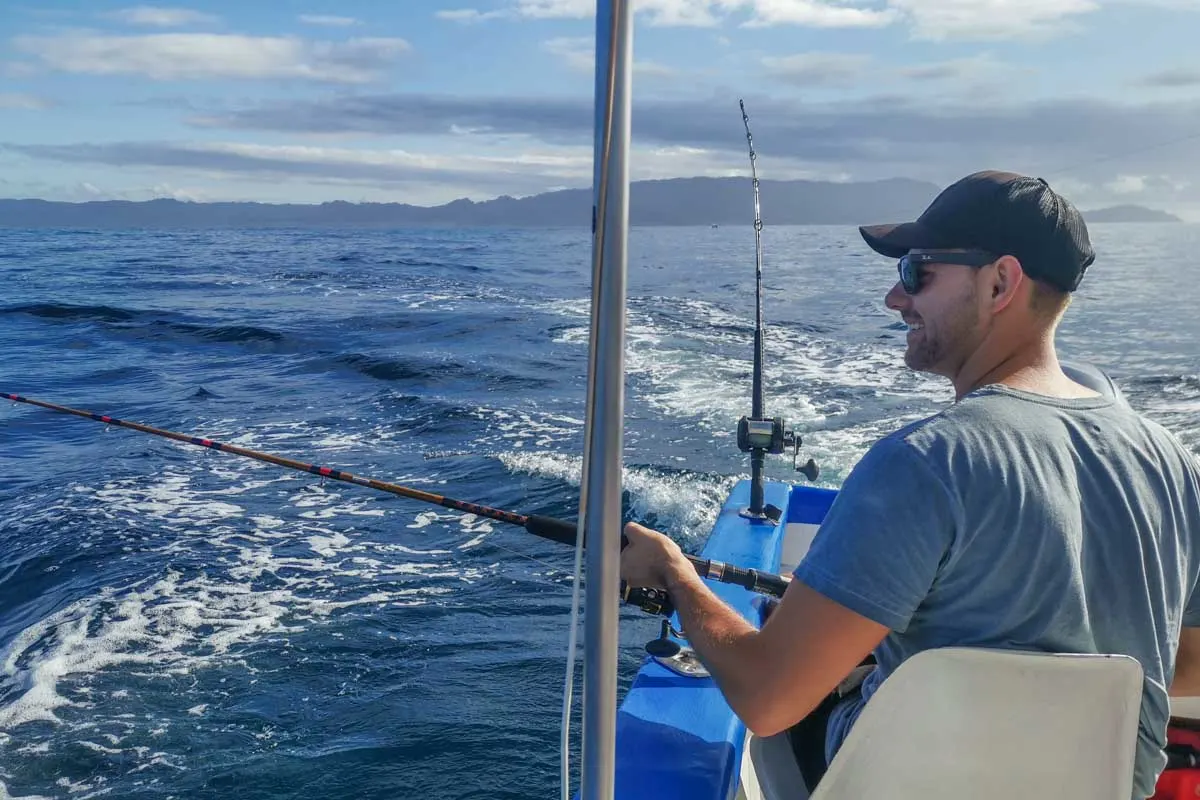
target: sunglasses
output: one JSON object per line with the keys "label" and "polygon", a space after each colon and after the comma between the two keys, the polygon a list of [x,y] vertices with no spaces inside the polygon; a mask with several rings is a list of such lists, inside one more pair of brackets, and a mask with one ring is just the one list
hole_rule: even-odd
{"label": "sunglasses", "polygon": [[941,264],[958,265],[979,268],[986,266],[997,260],[998,256],[982,251],[921,251],[907,254],[901,257],[897,266],[901,284],[907,294],[914,295],[920,291],[923,267],[932,264]]}

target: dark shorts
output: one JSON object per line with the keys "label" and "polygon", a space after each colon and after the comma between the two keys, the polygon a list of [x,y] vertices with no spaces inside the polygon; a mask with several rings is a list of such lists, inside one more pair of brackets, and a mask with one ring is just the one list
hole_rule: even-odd
{"label": "dark shorts", "polygon": [[[807,716],[788,730],[788,738],[807,788],[810,793],[815,790],[827,768],[826,755],[826,746],[828,723],[831,714],[842,702],[857,702],[860,696],[861,678],[850,687],[832,692]],[[875,663],[874,657],[868,657],[861,666]]]}

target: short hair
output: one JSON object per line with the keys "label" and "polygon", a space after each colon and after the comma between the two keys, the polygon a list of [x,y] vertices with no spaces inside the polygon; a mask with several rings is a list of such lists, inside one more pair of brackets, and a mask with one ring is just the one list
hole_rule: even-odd
{"label": "short hair", "polygon": [[1071,294],[1041,280],[1032,279],[1032,288],[1029,307],[1037,318],[1050,322],[1056,322],[1065,311],[1071,302]]}

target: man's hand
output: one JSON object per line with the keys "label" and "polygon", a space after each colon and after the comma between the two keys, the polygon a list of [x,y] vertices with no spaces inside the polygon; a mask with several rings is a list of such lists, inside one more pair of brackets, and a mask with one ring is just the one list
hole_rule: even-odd
{"label": "man's hand", "polygon": [[630,521],[624,528],[624,533],[629,543],[621,552],[620,575],[631,587],[643,588],[668,589],[682,569],[696,571],[675,542],[663,534]]}
{"label": "man's hand", "polygon": [[887,633],[887,628],[836,603],[797,580],[791,582],[784,597],[759,631],[712,592],[676,543],[664,535],[631,522],[623,530],[629,542],[621,555],[621,576],[630,586],[664,589],[670,594],[689,642],[709,670],[733,711],[759,736],[775,735],[805,717],[874,649]]}

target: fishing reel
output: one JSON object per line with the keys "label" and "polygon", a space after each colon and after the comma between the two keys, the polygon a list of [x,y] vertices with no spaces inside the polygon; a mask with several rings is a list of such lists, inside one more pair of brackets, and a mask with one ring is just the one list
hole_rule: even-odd
{"label": "fishing reel", "polygon": [[743,416],[739,421],[737,431],[737,445],[742,452],[758,451],[771,454],[784,454],[789,447],[792,449],[794,471],[801,472],[811,481],[815,481],[819,474],[819,469],[811,457],[802,467],[797,465],[799,450],[802,443],[801,437],[786,427],[785,421],[781,418],[756,419],[751,417]]}
{"label": "fishing reel", "polygon": [[621,586],[621,599],[625,602],[635,606],[648,614],[669,617],[674,613],[674,607],[666,591],[658,589],[629,587],[623,580]]}

